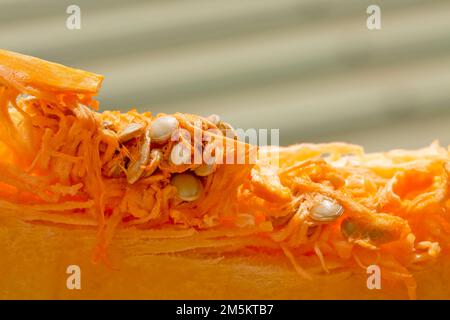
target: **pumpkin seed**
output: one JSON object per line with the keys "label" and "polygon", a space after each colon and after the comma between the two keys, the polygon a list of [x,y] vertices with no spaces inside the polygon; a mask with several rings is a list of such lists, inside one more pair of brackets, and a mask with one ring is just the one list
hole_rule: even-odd
{"label": "pumpkin seed", "polygon": [[173,132],[178,128],[179,124],[178,120],[171,116],[165,116],[156,119],[150,124],[151,135],[153,142],[158,143],[164,143],[168,141],[172,135]]}
{"label": "pumpkin seed", "polygon": [[229,138],[233,139],[237,138],[237,135],[233,127],[229,124],[225,122],[221,121],[217,124],[218,129],[222,132],[223,135]]}
{"label": "pumpkin seed", "polygon": [[191,163],[191,151],[189,147],[184,143],[183,142],[179,142],[173,146],[170,154],[170,158],[169,160],[172,164],[176,165],[189,164]]}
{"label": "pumpkin seed", "polygon": [[209,164],[203,163],[205,164],[202,164],[194,170],[194,171],[197,176],[204,177],[209,175],[213,173],[216,169],[217,168],[216,164]]}
{"label": "pumpkin seed", "polygon": [[123,143],[140,136],[144,131],[144,125],[139,123],[132,123],[126,127],[119,133],[118,138],[119,142]]}
{"label": "pumpkin seed", "polygon": [[186,201],[194,201],[198,199],[202,194],[203,186],[201,182],[198,178],[191,174],[187,173],[180,173],[182,174],[177,174],[173,176],[171,180],[171,184],[176,187],[177,191],[177,195],[181,200]]}
{"label": "pumpkin seed", "polygon": [[345,238],[352,240],[360,240],[365,241],[373,245],[378,245],[392,241],[394,241],[397,237],[394,230],[388,229],[385,225],[381,224],[373,223],[371,224],[366,221],[362,220],[357,220],[354,218],[348,218],[343,220],[341,224],[341,232]]}
{"label": "pumpkin seed", "polygon": [[163,156],[163,152],[159,149],[152,149],[150,153],[150,163],[145,169],[144,175],[146,177],[150,176],[155,172],[159,165],[162,160]]}
{"label": "pumpkin seed", "polygon": [[349,238],[353,235],[358,231],[358,227],[356,223],[355,223],[350,219],[345,219],[341,224],[341,231],[343,235],[347,238]]}
{"label": "pumpkin seed", "polygon": [[310,217],[314,220],[320,222],[330,222],[335,220],[342,215],[344,210],[342,206],[338,202],[333,199],[328,198],[324,198],[311,208],[310,213]]}

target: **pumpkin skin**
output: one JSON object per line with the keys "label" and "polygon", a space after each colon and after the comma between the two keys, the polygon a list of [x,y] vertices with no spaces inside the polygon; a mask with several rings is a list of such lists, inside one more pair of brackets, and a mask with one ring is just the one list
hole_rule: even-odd
{"label": "pumpkin skin", "polygon": [[[139,232],[131,234],[119,230],[109,250],[111,263],[110,268],[102,263],[94,264],[91,259],[96,240],[96,232],[92,229],[71,228],[58,225],[31,224],[2,214],[0,220],[0,299],[408,299],[407,293],[402,283],[392,283],[382,280],[382,290],[368,290],[366,284],[368,274],[361,272],[349,272],[338,274],[318,276],[314,281],[303,280],[286,260],[262,254],[238,254],[226,255],[222,258],[215,253],[165,255],[145,254],[146,249],[156,244],[157,240],[145,240],[144,244],[131,238],[144,236]],[[450,261],[446,259],[413,274],[418,282],[417,295],[419,299],[450,299]],[[81,270],[81,290],[67,290],[66,281],[69,276],[66,272],[68,265],[78,265]]]}

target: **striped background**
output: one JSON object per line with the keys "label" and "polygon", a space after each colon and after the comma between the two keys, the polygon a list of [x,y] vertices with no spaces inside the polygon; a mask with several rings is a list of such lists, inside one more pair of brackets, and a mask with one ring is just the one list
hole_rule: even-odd
{"label": "striped background", "polygon": [[[148,110],[168,113],[177,111],[204,114],[217,113],[236,127],[280,128],[282,144],[306,141],[311,142],[342,140],[362,144],[370,151],[401,147],[421,147],[438,138],[444,144],[450,144],[450,0],[191,0],[187,1],[101,0],[0,0],[0,47],[40,57],[103,74],[106,78],[100,98],[103,108]],[[368,31],[366,27],[366,9],[369,4],[379,4],[382,11],[382,31]],[[66,9],[71,3],[81,6],[82,29],[74,31],[65,29]]]}

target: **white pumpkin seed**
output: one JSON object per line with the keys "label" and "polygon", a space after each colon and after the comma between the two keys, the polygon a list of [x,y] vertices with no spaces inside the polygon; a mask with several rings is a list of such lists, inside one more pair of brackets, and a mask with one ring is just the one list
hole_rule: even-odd
{"label": "white pumpkin seed", "polygon": [[171,184],[176,187],[177,191],[177,195],[181,200],[186,201],[194,201],[198,199],[202,194],[203,186],[201,182],[198,178],[191,174],[187,173],[180,173],[182,174],[177,174],[173,176],[171,180]]}
{"label": "white pumpkin seed", "polygon": [[310,217],[314,220],[320,222],[330,222],[335,220],[342,215],[344,210],[342,206],[336,201],[328,198],[324,198],[311,208],[310,213]]}
{"label": "white pumpkin seed", "polygon": [[159,165],[162,160],[163,156],[163,152],[159,149],[152,149],[150,153],[150,161],[149,165],[145,168],[144,176],[146,177],[150,176],[155,172]]}
{"label": "white pumpkin seed", "polygon": [[197,176],[204,177],[209,175],[213,173],[216,169],[216,164],[208,164],[204,163],[197,167],[194,171]]}
{"label": "white pumpkin seed", "polygon": [[139,123],[132,123],[126,127],[119,133],[118,138],[119,142],[123,143],[128,141],[141,135],[144,131],[144,125]]}
{"label": "white pumpkin seed", "polygon": [[152,122],[150,126],[152,141],[156,143],[163,143],[167,142],[170,138],[173,132],[178,128],[179,124],[178,120],[171,116],[165,116],[156,119]]}
{"label": "white pumpkin seed", "polygon": [[146,165],[150,162],[150,152],[151,142],[150,131],[148,128],[145,133],[144,138],[142,142],[139,150],[139,154],[137,159],[132,159],[129,164],[127,170],[127,181],[131,184],[135,183],[141,176],[144,170]]}
{"label": "white pumpkin seed", "polygon": [[185,143],[181,142],[180,142],[176,144],[172,147],[172,148],[169,161],[173,164],[176,165],[190,164],[191,162],[191,150]]}

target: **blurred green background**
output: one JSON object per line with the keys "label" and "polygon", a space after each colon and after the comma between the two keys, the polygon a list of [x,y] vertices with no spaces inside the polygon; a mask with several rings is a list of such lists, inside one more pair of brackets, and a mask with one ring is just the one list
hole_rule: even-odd
{"label": "blurred green background", "polygon": [[[125,110],[132,107],[157,113],[187,112],[205,115],[216,113],[238,128],[279,128],[281,143],[334,141],[339,140],[361,144],[369,151],[406,147],[419,147],[427,145],[435,138],[445,145],[450,144],[450,0],[201,0],[178,1],[112,0],[0,0],[0,47],[24,53],[103,74],[106,78],[99,99],[103,108]],[[367,8],[371,3],[381,6],[382,31],[369,31],[366,26]],[[75,4],[81,7],[81,30],[66,29],[67,5]]]}

